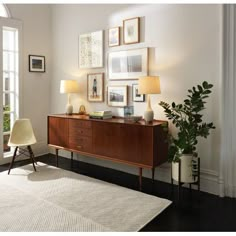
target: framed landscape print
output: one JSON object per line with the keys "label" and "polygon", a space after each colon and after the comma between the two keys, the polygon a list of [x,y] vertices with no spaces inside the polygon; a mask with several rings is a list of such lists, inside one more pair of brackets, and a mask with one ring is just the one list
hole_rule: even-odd
{"label": "framed landscape print", "polygon": [[107,101],[109,106],[122,107],[127,106],[127,93],[128,91],[127,86],[108,86],[107,89]]}
{"label": "framed landscape print", "polygon": [[103,50],[104,52],[103,45],[104,45],[103,38],[103,31],[98,31],[90,33],[79,35],[79,68],[98,68],[103,67]]}
{"label": "framed landscape print", "polygon": [[138,17],[135,18],[127,19],[123,21],[123,36],[124,44],[128,44],[139,43],[140,41],[140,18]]}
{"label": "framed landscape print", "polygon": [[115,28],[110,28],[109,31],[108,43],[109,47],[119,46],[120,44],[120,27],[113,27]]}
{"label": "framed landscape print", "polygon": [[33,55],[29,55],[29,72],[45,72],[45,56]]}
{"label": "framed landscape print", "polygon": [[103,102],[104,98],[104,73],[94,73],[92,74],[88,74],[87,77],[87,91],[88,101],[91,102]]}
{"label": "framed landscape print", "polygon": [[143,94],[139,94],[138,91],[138,84],[132,84],[132,100],[135,102],[144,102],[145,100],[145,95]]}
{"label": "framed landscape print", "polygon": [[141,48],[143,49],[138,49],[123,51],[113,52],[109,53],[108,60],[108,67],[109,73],[108,71],[109,79],[112,80],[133,79],[137,79],[141,76],[147,76],[148,74],[148,48]]}

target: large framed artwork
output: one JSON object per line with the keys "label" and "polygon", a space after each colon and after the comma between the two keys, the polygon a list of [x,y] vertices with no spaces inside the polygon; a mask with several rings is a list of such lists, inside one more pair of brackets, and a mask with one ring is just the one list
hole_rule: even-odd
{"label": "large framed artwork", "polygon": [[91,102],[103,102],[104,98],[104,73],[94,73],[92,74],[88,74],[87,77],[87,91],[88,101]]}
{"label": "large framed artwork", "polygon": [[138,17],[135,18],[127,19],[123,21],[123,36],[124,44],[128,44],[139,43],[140,41],[140,18]]}
{"label": "large framed artwork", "polygon": [[109,53],[108,63],[109,77],[110,80],[114,80],[133,79],[137,79],[142,76],[147,76],[148,74],[148,48],[144,48],[140,49],[136,49],[124,51],[120,51],[114,52]]}
{"label": "large framed artwork", "polygon": [[83,34],[79,36],[79,68],[98,68],[103,67],[103,55],[104,47],[103,49],[104,41],[104,37],[103,30],[94,32],[91,33]]}
{"label": "large framed artwork", "polygon": [[107,89],[107,102],[109,106],[122,107],[127,106],[128,91],[128,87],[126,86],[117,86],[113,85],[115,86],[108,86]]}

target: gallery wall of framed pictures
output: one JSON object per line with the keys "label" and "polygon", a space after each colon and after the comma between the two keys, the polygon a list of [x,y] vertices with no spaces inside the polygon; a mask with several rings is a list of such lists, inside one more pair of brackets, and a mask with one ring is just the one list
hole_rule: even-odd
{"label": "gallery wall of framed pictures", "polygon": [[[106,68],[108,73],[103,72],[89,71],[87,74],[87,98],[88,102],[104,102],[105,98],[108,106],[121,107],[127,106],[129,102],[128,91],[130,91],[131,102],[145,102],[145,95],[139,94],[138,91],[138,83],[129,84],[126,80],[138,80],[139,77],[148,75],[148,48],[128,48],[129,44],[135,44],[140,43],[140,17],[133,17],[131,18],[125,19],[121,22],[123,26],[115,26],[108,29],[106,34],[108,38],[107,41],[109,48],[114,48],[114,50],[108,52]],[[104,68],[104,34],[103,30],[102,30],[79,35],[79,69],[89,69]],[[122,45],[126,45],[127,50],[121,50],[117,49]],[[119,85],[114,85],[112,81],[120,81]]]}

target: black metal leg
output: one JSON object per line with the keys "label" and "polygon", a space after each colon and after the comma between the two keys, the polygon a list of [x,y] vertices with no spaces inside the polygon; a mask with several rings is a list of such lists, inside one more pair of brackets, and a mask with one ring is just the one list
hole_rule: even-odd
{"label": "black metal leg", "polygon": [[73,162],[73,152],[71,152],[71,159]]}
{"label": "black metal leg", "polygon": [[154,183],[155,171],[155,167],[153,167],[152,170],[152,183]]}
{"label": "black metal leg", "polygon": [[140,166],[139,171],[139,189],[141,192],[142,188],[142,169]]}
{"label": "black metal leg", "polygon": [[12,160],[12,161],[9,167],[8,174],[9,175],[12,167],[13,167],[14,160],[15,160],[18,148],[19,147],[15,147],[14,154]]}
{"label": "black metal leg", "polygon": [[34,163],[34,159],[32,153],[32,151],[30,147],[31,146],[27,146],[27,148],[29,152],[30,158],[32,162],[34,170],[36,171],[36,168]]}
{"label": "black metal leg", "polygon": [[178,175],[179,173],[178,180],[178,201],[182,200],[181,199],[181,162],[179,159],[178,172],[179,172]]}
{"label": "black metal leg", "polygon": [[56,149],[56,165],[58,168],[58,149]]}
{"label": "black metal leg", "polygon": [[198,199],[200,199],[200,158],[198,158]]}

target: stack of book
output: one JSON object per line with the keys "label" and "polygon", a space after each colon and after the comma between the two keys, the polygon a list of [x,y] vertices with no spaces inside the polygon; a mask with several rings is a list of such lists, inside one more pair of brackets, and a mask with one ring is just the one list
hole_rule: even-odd
{"label": "stack of book", "polygon": [[89,116],[91,119],[111,119],[112,117],[112,112],[110,111],[97,111],[90,113]]}

